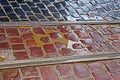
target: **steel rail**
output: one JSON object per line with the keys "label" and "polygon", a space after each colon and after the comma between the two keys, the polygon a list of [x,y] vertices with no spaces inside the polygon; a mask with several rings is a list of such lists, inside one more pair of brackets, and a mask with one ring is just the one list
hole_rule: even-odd
{"label": "steel rail", "polygon": [[13,26],[11,27],[16,26],[16,27],[19,26],[43,26],[41,27],[45,26],[49,26],[62,25],[68,25],[79,24],[83,25],[84,24],[95,24],[93,25],[97,24],[95,25],[102,24],[120,24],[120,20],[115,20],[113,21],[58,21],[60,22],[56,21],[53,21],[49,22],[51,21],[43,22],[33,22],[35,21],[31,22],[6,22],[0,23],[0,26],[4,27],[8,27]]}
{"label": "steel rail", "polygon": [[38,66],[49,65],[60,64],[78,62],[82,62],[97,61],[105,60],[116,59],[120,59],[120,53],[108,53],[104,54],[100,54],[92,55],[79,56],[75,56],[61,57],[51,58],[37,59],[22,60],[10,61],[4,62],[0,62],[0,69],[12,68],[16,68],[30,66]]}

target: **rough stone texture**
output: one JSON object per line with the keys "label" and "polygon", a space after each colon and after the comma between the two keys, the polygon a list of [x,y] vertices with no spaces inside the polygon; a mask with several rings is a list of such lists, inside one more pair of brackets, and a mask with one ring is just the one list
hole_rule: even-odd
{"label": "rough stone texture", "polygon": [[[76,63],[64,64],[60,64],[44,66],[27,67],[12,69],[8,69],[0,70],[0,79],[3,80],[119,80],[120,78],[120,71],[119,71],[120,69],[118,71],[119,65],[118,67],[119,63],[116,63],[120,61],[120,59],[117,59],[115,60],[100,61],[85,63]],[[112,68],[107,66],[109,66],[113,65],[114,65],[114,69],[112,69],[110,70],[109,68]],[[106,63],[107,65],[106,67]],[[112,70],[112,72],[110,71]],[[109,62],[109,65],[108,64]]]}

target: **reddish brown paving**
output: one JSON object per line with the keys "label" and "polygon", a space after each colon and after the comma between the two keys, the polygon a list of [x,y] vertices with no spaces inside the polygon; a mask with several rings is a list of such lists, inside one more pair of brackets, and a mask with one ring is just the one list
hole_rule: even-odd
{"label": "reddish brown paving", "polygon": [[46,30],[58,30],[54,27],[56,26],[48,26],[43,28]]}
{"label": "reddish brown paving", "polygon": [[0,42],[3,41],[7,40],[6,39],[6,38],[5,34],[0,34]]}
{"label": "reddish brown paving", "polygon": [[25,67],[21,68],[22,75],[25,77],[34,76],[38,76],[38,74],[39,76],[38,71],[36,67]]}
{"label": "reddish brown paving", "polygon": [[86,38],[90,38],[90,36],[87,31],[83,30],[76,30],[75,32],[78,36],[78,37],[83,39]]}
{"label": "reddish brown paving", "polygon": [[69,27],[63,26],[58,26],[57,29],[61,30],[59,31],[63,33],[67,33],[71,32],[71,29]]}
{"label": "reddish brown paving", "polygon": [[90,73],[86,66],[79,64],[75,64],[73,67],[74,71],[76,75],[79,79],[84,78],[90,76]]}
{"label": "reddish brown paving", "polygon": [[73,49],[80,49],[84,47],[79,43],[75,43],[72,45]]}
{"label": "reddish brown paving", "polygon": [[9,46],[8,42],[2,42],[4,43],[0,43],[0,48],[9,48]]}
{"label": "reddish brown paving", "polygon": [[116,35],[109,35],[107,38],[111,40],[118,40],[118,36]]}
{"label": "reddish brown paving", "polygon": [[92,45],[87,46],[87,49],[92,52],[101,52],[102,50],[100,46],[96,44]]}
{"label": "reddish brown paving", "polygon": [[20,33],[30,33],[31,31],[31,29],[29,28],[19,28]]}
{"label": "reddish brown paving", "polygon": [[11,43],[23,43],[23,41],[21,37],[14,37],[10,38]]}
{"label": "reddish brown paving", "polygon": [[40,40],[45,43],[48,43],[52,40],[48,37],[41,37]]}
{"label": "reddish brown paving", "polygon": [[76,26],[72,25],[71,28],[73,30],[82,30],[84,28],[80,25],[74,25]]}
{"label": "reddish brown paving", "polygon": [[42,47],[30,47],[30,52],[31,50],[30,56],[33,58],[39,58],[44,56],[44,53],[42,49],[40,48]]}
{"label": "reddish brown paving", "polygon": [[108,28],[104,28],[100,27],[99,30],[100,31],[105,35],[110,35],[114,34],[109,28],[108,26]]}
{"label": "reddish brown paving", "polygon": [[100,45],[103,49],[105,52],[115,52],[115,50],[112,46],[112,45],[106,42],[105,43],[101,43]]}
{"label": "reddish brown paving", "polygon": [[57,51],[54,45],[52,44],[46,44],[44,45],[43,46],[43,47],[46,53],[52,53],[57,52]]}
{"label": "reddish brown paving", "polygon": [[[49,54],[46,53],[60,53],[64,56],[69,56],[77,50],[82,50],[83,46],[84,46],[85,49],[89,52],[89,51],[94,53],[95,52],[110,52],[114,51],[116,52],[115,48],[119,50],[119,37],[120,31],[119,33],[119,28],[115,26],[116,27],[111,27],[112,25],[108,28],[103,25],[99,27],[100,26],[94,25],[76,25],[68,26],[64,25],[62,26],[50,27],[48,26],[47,28],[41,27],[34,27],[18,28],[14,27],[8,28],[0,28],[0,48],[12,48],[18,52],[20,50],[30,50],[26,48],[28,48],[38,46],[42,48],[44,54],[44,52],[46,52],[45,57]],[[72,48],[67,48],[65,47],[69,47],[68,42],[70,40],[75,42],[76,43],[69,46]],[[14,29],[15,35],[13,35],[12,32]],[[17,32],[19,34],[20,31],[20,35],[17,35],[16,36]],[[4,42],[6,41],[10,41],[10,43]],[[33,56],[28,55],[31,57]],[[64,51],[65,53],[65,54],[63,53]],[[81,44],[83,45],[82,47]],[[16,46],[19,45],[21,46]],[[54,57],[56,56],[51,56]],[[107,42],[109,43],[106,43]],[[21,44],[23,45],[20,45]],[[73,49],[75,50],[72,50]]]}
{"label": "reddish brown paving", "polygon": [[120,59],[116,59],[116,60],[97,61],[96,61],[81,63],[77,62],[79,63],[60,64],[50,65],[43,66],[29,67],[15,68],[17,69],[10,69],[0,70],[0,79],[5,80],[12,80],[10,79],[15,80],[119,80],[120,78]]}
{"label": "reddish brown paving", "polygon": [[6,28],[6,31],[9,36],[19,36],[18,28]]}
{"label": "reddish brown paving", "polygon": [[57,65],[56,68],[60,73],[62,75],[70,75],[72,70],[71,71],[71,67],[68,65],[65,64],[61,65]]}
{"label": "reddish brown paving", "polygon": [[40,80],[40,77],[33,77],[31,78],[25,78],[22,80]]}
{"label": "reddish brown paving", "polygon": [[33,27],[33,32],[35,32],[37,34],[45,34],[45,30],[44,32],[43,28],[39,27],[35,27],[34,29]]}
{"label": "reddish brown paving", "polygon": [[49,33],[51,38],[54,39],[58,39],[62,38],[62,35],[57,32],[53,32],[55,33]]}
{"label": "reddish brown paving", "polygon": [[8,69],[10,70],[5,70],[3,73],[3,80],[21,80],[20,77],[20,75],[18,69]]}
{"label": "reddish brown paving", "polygon": [[5,33],[4,28],[0,28],[0,33],[4,33],[4,31]]}
{"label": "reddish brown paving", "polygon": [[88,38],[80,40],[84,45],[92,45],[96,43],[90,38]]}
{"label": "reddish brown paving", "polygon": [[34,39],[30,39],[32,40],[26,40],[28,46],[33,46],[37,45]]}
{"label": "reddish brown paving", "polygon": [[111,76],[113,76],[114,80],[119,80],[120,78],[120,73],[115,73]]}
{"label": "reddish brown paving", "polygon": [[24,39],[33,39],[33,35],[34,37],[33,33],[25,33],[27,34],[22,34],[21,38],[22,37]]}
{"label": "reddish brown paving", "polygon": [[116,73],[120,72],[120,65],[116,62],[118,61],[113,61],[115,60],[111,61],[108,61],[104,62],[105,65],[108,71],[112,73]]}
{"label": "reddish brown paving", "polygon": [[67,56],[73,54],[73,50],[69,48],[63,48],[60,50],[60,54],[64,55],[62,56]]}
{"label": "reddish brown paving", "polygon": [[24,50],[25,48],[23,44],[13,44],[12,47],[14,50]]}
{"label": "reddish brown paving", "polygon": [[120,47],[120,41],[115,41],[117,42],[113,42],[113,44],[119,51]]}
{"label": "reddish brown paving", "polygon": [[101,62],[95,62],[87,64],[89,69],[91,72],[95,72],[100,71],[104,69],[104,64]]}
{"label": "reddish brown paving", "polygon": [[105,71],[101,71],[99,72],[93,72],[93,76],[95,77],[95,80],[113,80],[111,76],[106,72]]}
{"label": "reddish brown paving", "polygon": [[96,27],[92,25],[82,25],[82,26],[85,30],[85,31],[89,32],[94,31],[98,31],[94,28]]}
{"label": "reddish brown paving", "polygon": [[60,50],[60,49],[65,47],[67,46],[63,43],[59,42],[56,42],[54,43],[57,49]]}
{"label": "reddish brown paving", "polygon": [[20,60],[29,59],[28,54],[24,51],[20,52],[14,52],[14,54],[17,60]]}
{"label": "reddish brown paving", "polygon": [[65,34],[64,37],[69,40],[77,42],[78,40],[78,38],[73,34]]}
{"label": "reddish brown paving", "polygon": [[43,80],[59,80],[59,78],[54,68],[53,67],[49,67],[45,66],[46,67],[40,67],[40,71],[43,78]]}
{"label": "reddish brown paving", "polygon": [[106,40],[101,36],[102,35],[97,32],[90,32],[90,34],[95,41],[98,42],[104,42]]}
{"label": "reddish brown paving", "polygon": [[76,80],[75,77],[76,76],[69,76],[65,77],[65,80]]}
{"label": "reddish brown paving", "polygon": [[120,33],[120,28],[118,27],[116,27],[112,29],[117,33]]}

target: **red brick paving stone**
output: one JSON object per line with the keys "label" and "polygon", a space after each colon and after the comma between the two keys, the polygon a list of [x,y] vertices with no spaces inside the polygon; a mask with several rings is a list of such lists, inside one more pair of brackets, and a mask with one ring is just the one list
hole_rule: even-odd
{"label": "red brick paving stone", "polygon": [[69,27],[63,26],[58,26],[57,29],[61,30],[59,31],[63,33],[67,33],[71,32],[71,29]]}
{"label": "red brick paving stone", "polygon": [[59,79],[58,75],[53,67],[47,66],[43,66],[45,67],[40,67],[40,71],[43,78],[43,80],[59,80]]}
{"label": "red brick paving stone", "polygon": [[54,43],[57,49],[59,50],[67,46],[63,43],[57,42],[56,42]]}
{"label": "red brick paving stone", "polygon": [[97,31],[94,27],[93,25],[82,25],[85,30],[89,32],[93,31]]}
{"label": "red brick paving stone", "polygon": [[20,74],[18,70],[19,69],[8,69],[4,71],[3,72],[3,80],[22,80],[20,78]]}
{"label": "red brick paving stone", "polygon": [[120,73],[116,73],[112,75],[114,80],[120,80]]}
{"label": "red brick paving stone", "polygon": [[84,47],[79,43],[75,43],[72,45],[73,49],[80,49]]}
{"label": "red brick paving stone", "polygon": [[31,29],[29,28],[19,28],[20,33],[27,33],[31,32]]}
{"label": "red brick paving stone", "polygon": [[11,43],[23,43],[23,42],[22,38],[18,37],[13,37],[11,38],[10,39]]}
{"label": "red brick paving stone", "polygon": [[90,80],[96,80],[93,78],[89,78],[91,79],[87,79]]}
{"label": "red brick paving stone", "polygon": [[74,76],[69,76],[65,77],[65,79],[63,80],[76,80]]}
{"label": "red brick paving stone", "polygon": [[30,78],[25,78],[22,80],[40,80],[40,78],[38,77],[34,77]]}
{"label": "red brick paving stone", "polygon": [[120,41],[116,41],[118,42],[113,42],[113,45],[118,49],[120,49]]}
{"label": "red brick paving stone", "polygon": [[0,48],[9,48],[9,46],[8,42],[2,42],[4,43],[0,43]]}
{"label": "red brick paving stone", "polygon": [[87,31],[83,30],[76,30],[75,32],[78,36],[78,37],[83,39],[84,38],[90,38],[90,36]]}
{"label": "red brick paving stone", "polygon": [[28,59],[29,58],[27,53],[24,51],[22,52],[15,52],[14,55],[15,56],[17,60],[21,60]]}
{"label": "red brick paving stone", "polygon": [[70,75],[71,71],[71,67],[69,65],[65,64],[59,64],[61,65],[57,65],[56,68],[60,73],[62,75]]}
{"label": "red brick paving stone", "polygon": [[28,46],[33,46],[37,45],[35,41],[36,40],[30,39],[32,40],[26,40]]}
{"label": "red brick paving stone", "polygon": [[97,42],[101,42],[105,41],[103,37],[97,32],[90,32],[90,34],[95,41]]}
{"label": "red brick paving stone", "polygon": [[4,33],[4,31],[5,33],[4,28],[0,28],[0,33]]}
{"label": "red brick paving stone", "polygon": [[33,27],[33,31],[37,34],[45,34],[46,33],[43,28],[39,27],[35,27],[34,29]]}
{"label": "red brick paving stone", "polygon": [[58,39],[62,38],[62,35],[60,33],[56,32],[52,33],[49,33],[51,38],[54,39]]}
{"label": "red brick paving stone", "polygon": [[112,45],[108,44],[110,43],[104,42],[106,43],[101,43],[100,45],[103,49],[105,52],[115,52],[115,49],[113,49]]}
{"label": "red brick paving stone", "polygon": [[113,73],[120,72],[120,67],[117,63],[116,61],[107,61],[105,62],[106,68],[107,68],[109,72]]}
{"label": "red brick paving stone", "polygon": [[80,25],[74,25],[70,27],[72,28],[70,29],[75,30],[82,30],[84,28]]}
{"label": "red brick paving stone", "polygon": [[65,34],[64,37],[69,40],[73,41],[78,42],[78,38],[73,34]]}
{"label": "red brick paving stone", "polygon": [[21,69],[22,74],[24,77],[35,76],[39,76],[39,75],[38,71],[36,67],[24,67],[22,68]]}
{"label": "red brick paving stone", "polygon": [[83,44],[88,45],[96,44],[95,43],[91,38],[87,38],[85,39],[80,40]]}
{"label": "red brick paving stone", "polygon": [[118,40],[118,36],[116,35],[109,35],[107,38],[110,40]]}
{"label": "red brick paving stone", "polygon": [[108,28],[104,28],[100,27],[99,29],[100,33],[101,31],[103,35],[110,35],[115,34],[107,27]]}
{"label": "red brick paving stone", "polygon": [[112,29],[117,33],[120,33],[120,28],[118,27],[116,27]]}
{"label": "red brick paving stone", "polygon": [[114,80],[112,78],[107,72],[103,71],[98,71],[100,72],[93,72],[93,77],[94,75],[95,80]]}
{"label": "red brick paving stone", "polygon": [[56,26],[47,26],[49,27],[44,27],[45,30],[58,30],[54,27]]}
{"label": "red brick paving stone", "polygon": [[5,41],[6,39],[6,38],[5,34],[0,34],[0,41]]}
{"label": "red brick paving stone", "polygon": [[86,69],[88,68],[81,64],[74,64],[73,67],[74,72],[78,79],[85,78],[85,77],[89,77],[90,75],[90,73],[88,69]]}
{"label": "red brick paving stone", "polygon": [[19,36],[18,28],[6,28],[6,32],[7,32],[9,36]]}
{"label": "red brick paving stone", "polygon": [[24,50],[25,48],[23,44],[13,44],[12,47],[14,50]]}
{"label": "red brick paving stone", "polygon": [[41,57],[45,56],[44,55],[44,53],[42,49],[40,48],[42,47],[30,47],[31,52],[30,55],[32,58]]}
{"label": "red brick paving stone", "polygon": [[100,46],[96,45],[91,45],[87,46],[87,49],[92,52],[101,52],[102,50]]}
{"label": "red brick paving stone", "polygon": [[100,62],[93,62],[95,63],[90,63],[88,64],[89,70],[93,71],[94,72],[103,70],[104,68],[103,69],[104,65]]}
{"label": "red brick paving stone", "polygon": [[48,37],[41,37],[40,40],[45,43],[48,43],[52,40]]}
{"label": "red brick paving stone", "polygon": [[61,55],[62,54],[64,56],[72,55],[73,54],[73,50],[69,48],[63,48],[59,51]]}
{"label": "red brick paving stone", "polygon": [[44,45],[43,46],[43,47],[46,53],[52,53],[57,52],[56,48],[55,48],[54,44],[46,44]]}
{"label": "red brick paving stone", "polygon": [[33,39],[33,33],[25,33],[24,35],[23,33],[21,37],[24,39]]}

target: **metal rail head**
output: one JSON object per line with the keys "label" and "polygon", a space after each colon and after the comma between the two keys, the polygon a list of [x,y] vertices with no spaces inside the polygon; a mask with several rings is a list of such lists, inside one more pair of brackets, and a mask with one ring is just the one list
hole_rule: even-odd
{"label": "metal rail head", "polygon": [[76,56],[62,57],[51,58],[41,59],[36,59],[22,60],[11,61],[5,62],[0,62],[0,69],[13,68],[23,67],[30,66],[40,66],[47,65],[51,65],[55,64],[53,65],[58,64],[70,63],[79,62],[85,62],[96,61],[107,60],[116,59],[120,59],[120,53],[110,53],[112,54],[105,53],[107,54],[102,54],[90,55],[80,56]]}
{"label": "metal rail head", "polygon": [[104,24],[120,24],[120,21],[118,20],[114,20],[116,21],[63,21],[65,22],[61,21],[58,22],[54,21],[49,22],[51,21],[47,22],[35,22],[37,21],[33,22],[14,22],[10,23],[8,22],[0,23],[0,26],[4,27],[8,27],[13,26],[11,27],[15,26],[17,27],[20,26],[43,26],[41,27],[45,26],[49,26],[52,25],[50,26],[61,25],[67,25],[80,24],[80,25],[87,24],[97,24],[95,25]]}

